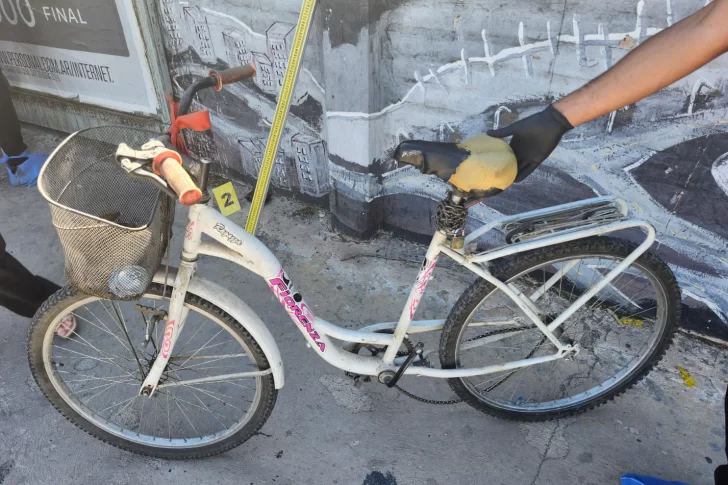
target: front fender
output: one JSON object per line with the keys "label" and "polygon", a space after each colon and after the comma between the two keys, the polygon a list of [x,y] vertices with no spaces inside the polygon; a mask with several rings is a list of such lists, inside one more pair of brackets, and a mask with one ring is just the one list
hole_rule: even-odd
{"label": "front fender", "polygon": [[[244,302],[224,287],[195,275],[190,282],[188,291],[212,303],[230,315],[244,327],[257,342],[270,364],[276,390],[284,386],[284,370],[280,351],[271,333],[257,314]],[[153,281],[164,285],[165,271],[162,267],[155,275]],[[177,268],[170,266],[167,280],[171,286],[176,276]]]}

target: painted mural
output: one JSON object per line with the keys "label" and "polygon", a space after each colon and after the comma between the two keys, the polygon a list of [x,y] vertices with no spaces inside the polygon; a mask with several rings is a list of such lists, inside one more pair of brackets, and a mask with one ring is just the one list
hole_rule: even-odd
{"label": "painted mural", "polygon": [[[272,180],[273,187],[316,200],[330,207],[338,227],[364,235],[384,225],[417,234],[428,234],[435,205],[448,188],[445,183],[394,163],[390,155],[401,140],[415,138],[453,142],[528,115],[600,74],[640,43],[705,5],[706,0],[635,0],[552,2],[537,0],[507,4],[490,0],[442,2],[434,0],[382,1],[324,0],[318,8]],[[635,213],[653,223],[659,232],[659,252],[674,268],[688,302],[704,304],[725,322],[728,314],[728,136],[727,59],[720,59],[666,90],[570,132],[550,159],[530,178],[471,210],[472,225],[496,216],[603,194],[618,194],[629,200]],[[226,2],[222,0],[159,0],[173,84],[180,89],[209,70],[253,62],[259,72],[255,82],[230,86],[220,93],[203,93],[196,102],[211,111],[215,133],[198,141],[197,149],[214,151],[226,177],[256,178],[287,61],[300,2],[292,0]]]}

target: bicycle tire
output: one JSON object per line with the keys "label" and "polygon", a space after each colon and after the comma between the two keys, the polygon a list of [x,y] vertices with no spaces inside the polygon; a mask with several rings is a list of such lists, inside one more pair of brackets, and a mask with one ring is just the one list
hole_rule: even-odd
{"label": "bicycle tire", "polygon": [[[471,392],[460,378],[447,379],[456,394],[472,407],[492,416],[509,420],[524,421],[546,421],[579,414],[608,402],[629,389],[642,379],[661,360],[672,341],[681,315],[681,295],[676,279],[667,265],[652,252],[648,251],[638,258],[635,263],[649,270],[666,295],[667,309],[666,323],[663,332],[649,350],[649,355],[640,365],[611,387],[608,392],[596,395],[593,399],[563,409],[551,411],[516,411],[492,405]],[[592,237],[523,253],[495,262],[491,273],[502,281],[508,281],[545,262],[572,256],[603,255],[625,258],[637,247],[633,243],[610,237]],[[447,319],[440,341],[440,356],[442,368],[453,369],[457,367],[456,347],[464,325],[476,308],[496,289],[484,279],[479,279],[466,289],[454,306]]]}
{"label": "bicycle tire", "polygon": [[[277,399],[277,392],[271,373],[261,377],[261,397],[250,419],[240,430],[221,441],[200,446],[181,449],[158,446],[149,446],[124,439],[97,426],[79,413],[65,401],[52,382],[43,361],[43,341],[49,326],[61,315],[68,314],[67,308],[90,297],[79,293],[67,286],[59,290],[44,303],[34,317],[28,333],[27,353],[33,378],[48,401],[65,417],[79,428],[94,437],[115,447],[141,455],[167,459],[188,459],[208,457],[222,453],[238,446],[249,439],[259,431],[270,415]],[[206,300],[188,291],[185,301],[187,305],[213,315],[241,337],[252,354],[252,358],[261,370],[269,369],[269,364],[260,346],[242,325],[212,302]],[[154,283],[145,294],[162,297],[162,285]]]}

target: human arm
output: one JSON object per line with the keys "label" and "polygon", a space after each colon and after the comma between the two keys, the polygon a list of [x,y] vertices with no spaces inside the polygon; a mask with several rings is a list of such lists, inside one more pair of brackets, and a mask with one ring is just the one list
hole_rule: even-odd
{"label": "human arm", "polygon": [[651,38],[632,51],[613,67],[577,91],[554,103],[554,107],[564,115],[574,127],[631,104],[670,85],[728,51],[728,0],[717,0],[704,8]]}
{"label": "human arm", "polygon": [[578,90],[556,102],[543,111],[503,128],[489,131],[489,135],[503,138],[512,135],[511,145],[518,160],[519,170],[517,181],[521,181],[545,160],[556,147],[564,134],[574,127],[633,103],[673,83],[728,51],[728,0],[715,0],[714,2],[641,44],[610,69]]}

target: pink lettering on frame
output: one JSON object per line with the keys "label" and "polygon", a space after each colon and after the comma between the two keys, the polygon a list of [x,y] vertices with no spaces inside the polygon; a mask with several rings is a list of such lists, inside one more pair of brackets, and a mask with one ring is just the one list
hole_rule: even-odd
{"label": "pink lettering on frame", "polygon": [[326,347],[325,343],[320,341],[321,337],[314,328],[312,324],[315,320],[314,316],[307,305],[304,303],[301,295],[295,292],[289,278],[285,274],[281,269],[276,277],[269,279],[269,286],[291,318],[297,323],[303,326],[309,336],[319,348],[321,352],[324,352]]}

